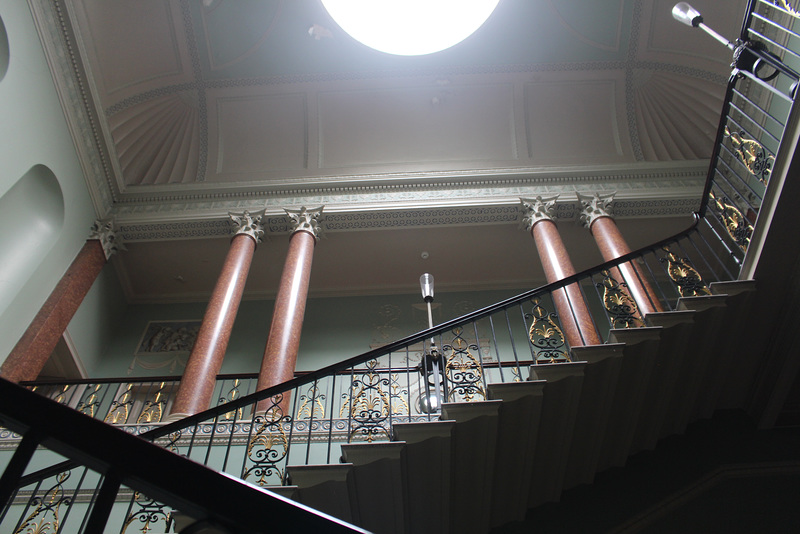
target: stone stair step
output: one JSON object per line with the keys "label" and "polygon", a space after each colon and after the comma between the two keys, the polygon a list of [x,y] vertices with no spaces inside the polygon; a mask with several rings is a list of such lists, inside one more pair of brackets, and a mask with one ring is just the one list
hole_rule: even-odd
{"label": "stone stair step", "polygon": [[351,497],[358,507],[360,519],[360,526],[378,534],[402,533],[407,531],[408,519],[408,508],[406,504],[406,496],[409,489],[405,483],[406,470],[404,452],[406,446],[404,442],[362,442],[345,444],[341,446],[343,460],[353,465],[352,474],[354,481],[355,494]]}
{"label": "stone stair step", "polygon": [[540,423],[545,381],[532,381],[490,384],[487,388],[490,400],[503,400],[499,416],[497,446],[493,483],[491,508],[492,512],[491,527],[499,526],[515,520],[522,520],[526,514],[536,443],[536,436]]}
{"label": "stone stair step", "polygon": [[408,514],[408,533],[450,533],[450,509],[452,485],[451,465],[452,461],[452,437],[456,423],[452,421],[432,421],[430,422],[404,423],[394,425],[394,438],[406,442],[405,456]]}
{"label": "stone stair step", "polygon": [[559,499],[563,486],[569,448],[571,443],[578,409],[586,362],[543,364],[531,366],[531,379],[545,380],[544,393],[541,421],[537,438],[528,503],[529,507]]}
{"label": "stone stair step", "polygon": [[490,506],[475,506],[476,488],[480,488],[480,502],[492,503],[492,494],[493,474],[496,455],[499,416],[501,401],[490,400],[464,403],[445,403],[442,407],[442,419],[456,421],[453,433],[452,469],[452,480],[450,522],[451,532],[468,533],[484,533],[489,531],[491,522]]}
{"label": "stone stair step", "polygon": [[600,449],[605,438],[605,434],[612,408],[612,404],[622,364],[624,344],[606,344],[573,348],[572,352],[575,359],[586,361],[584,376],[571,446],[568,455],[563,489],[568,489],[583,483],[591,483],[597,471]]}

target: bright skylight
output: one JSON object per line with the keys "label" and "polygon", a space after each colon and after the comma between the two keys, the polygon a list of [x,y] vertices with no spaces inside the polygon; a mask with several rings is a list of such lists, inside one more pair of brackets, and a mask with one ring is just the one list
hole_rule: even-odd
{"label": "bright skylight", "polygon": [[323,5],[341,28],[358,41],[376,50],[397,55],[423,55],[446,49],[462,41],[476,31],[488,19],[500,0],[322,0]]}

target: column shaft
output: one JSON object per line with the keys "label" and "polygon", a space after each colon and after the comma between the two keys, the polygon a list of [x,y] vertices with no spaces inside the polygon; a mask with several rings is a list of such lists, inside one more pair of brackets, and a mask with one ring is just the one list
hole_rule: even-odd
{"label": "column shaft", "polygon": [[[664,311],[662,306],[656,294],[644,272],[632,262],[627,262],[619,265],[619,270],[626,285],[630,295],[636,302],[643,316],[649,313]],[[597,217],[591,224],[590,230],[605,261],[613,260],[631,252],[627,244],[613,219],[608,216]]]}
{"label": "column shaft", "polygon": [[[564,288],[553,292],[553,301],[568,344],[572,347],[577,346],[601,344],[602,341],[597,331],[578,284],[570,284]],[[545,273],[548,284],[575,274],[575,270],[571,263],[564,245],[556,226],[553,221],[545,219],[535,223],[531,230]]]}
{"label": "column shaft", "polygon": [[[282,274],[274,309],[272,321],[257,384],[258,391],[271,387],[292,379],[294,375],[308,291],[312,262],[316,239],[312,233],[302,230],[294,232],[290,239],[289,249]],[[285,394],[279,404],[283,414],[287,413],[289,395]],[[266,410],[272,405],[268,399],[258,404],[258,411]]]}
{"label": "column shaft", "polygon": [[35,380],[46,363],[75,313],[107,261],[101,241],[97,239],[89,239],[84,245],[68,269],[41,308],[23,335],[0,368],[0,376],[12,382]]}
{"label": "column shaft", "polygon": [[191,415],[209,408],[216,381],[216,376],[221,368],[256,246],[256,240],[248,234],[238,234],[233,239],[206,311],[171,410],[172,415]]}

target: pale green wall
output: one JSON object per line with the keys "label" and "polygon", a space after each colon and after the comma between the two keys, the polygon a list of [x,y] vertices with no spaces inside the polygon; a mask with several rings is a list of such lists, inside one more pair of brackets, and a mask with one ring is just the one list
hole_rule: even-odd
{"label": "pale green wall", "polygon": [[[27,3],[19,0],[0,0],[0,13],[7,35],[9,54],[8,69],[0,83],[0,196],[4,195],[34,165],[44,165],[52,171],[60,185],[65,209],[63,226],[55,243],[43,258],[35,258],[25,267],[26,279],[15,281],[20,288],[16,295],[0,302],[0,361],[4,360],[67,268],[87,237],[90,226],[96,216],[87,191],[84,179],[34,24]],[[25,225],[36,224],[38,217],[34,208],[28,218],[0,228],[0,232],[15,232]]]}
{"label": "pale green wall", "polygon": [[[314,298],[308,300],[297,366],[299,371],[311,371],[370,350],[371,346],[388,343],[426,328],[427,317],[420,297],[415,294],[360,297]],[[203,303],[138,305],[128,306],[101,359],[85,363],[90,377],[149,376],[179,374],[179,370],[170,374],[166,368],[149,370],[137,366],[129,376],[127,372],[133,360],[135,350],[149,321],[161,321],[202,319],[205,307]],[[221,373],[253,373],[258,372],[271,320],[273,301],[245,301],[241,303]],[[435,305],[434,322],[439,323],[514,295],[521,291],[438,293]],[[390,314],[383,313],[388,307]]]}
{"label": "pale green wall", "polygon": [[127,308],[126,300],[114,268],[112,264],[107,264],[103,269],[68,326],[67,330],[79,359],[85,367],[90,368],[98,367]]}

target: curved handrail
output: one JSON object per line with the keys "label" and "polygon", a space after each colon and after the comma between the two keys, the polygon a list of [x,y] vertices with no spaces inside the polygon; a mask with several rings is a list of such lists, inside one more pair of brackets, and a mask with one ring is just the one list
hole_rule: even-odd
{"label": "curved handrail", "polygon": [[193,426],[202,422],[225,414],[242,407],[248,406],[279,394],[319,380],[324,377],[331,375],[432,337],[466,323],[472,322],[540,295],[548,293],[590,277],[593,275],[633,260],[679,240],[695,231],[701,219],[696,212],[692,225],[680,233],[614,259],[585,270],[555,282],[547,284],[443,323],[432,328],[418,332],[379,348],[373,349],[362,354],[330,365],[272,387],[239,398],[229,402],[140,434],[143,439],[154,440]]}

